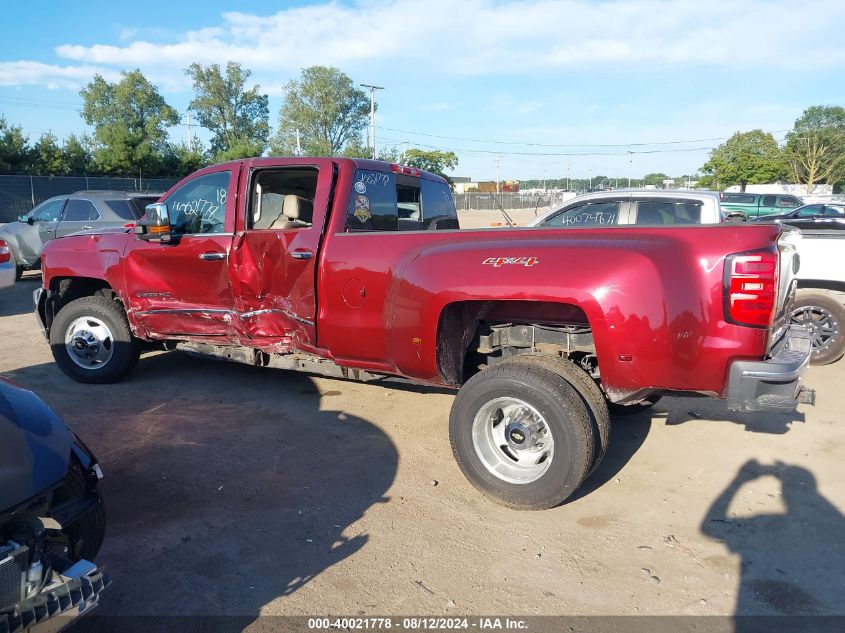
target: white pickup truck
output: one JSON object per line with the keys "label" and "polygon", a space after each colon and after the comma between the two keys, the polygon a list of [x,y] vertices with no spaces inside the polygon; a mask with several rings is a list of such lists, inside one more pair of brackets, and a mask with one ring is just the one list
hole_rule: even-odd
{"label": "white pickup truck", "polygon": [[812,335],[813,351],[810,364],[821,365],[832,363],[840,359],[845,352],[845,229],[814,229],[802,228],[803,239],[799,248],[800,266],[797,276],[799,287],[795,300],[792,321],[808,325]]}

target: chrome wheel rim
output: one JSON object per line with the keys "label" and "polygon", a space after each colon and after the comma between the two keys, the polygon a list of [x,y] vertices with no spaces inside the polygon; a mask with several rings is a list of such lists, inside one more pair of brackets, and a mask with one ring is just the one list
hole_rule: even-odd
{"label": "chrome wheel rim", "polygon": [[85,316],[75,319],[67,328],[65,336],[65,345],[68,356],[75,364],[84,369],[89,370],[97,369],[106,364],[112,358],[114,351],[114,341],[111,331],[103,321],[95,317]]}
{"label": "chrome wheel rim", "polygon": [[833,315],[822,307],[809,305],[797,308],[791,313],[791,322],[807,327],[810,333],[813,352],[818,355],[830,348],[835,342],[839,336],[839,323]]}
{"label": "chrome wheel rim", "polygon": [[473,419],[472,436],[473,446],[477,456],[486,469],[497,478],[513,484],[528,484],[541,478],[550,467],[554,454],[554,438],[545,418],[535,407],[520,399],[511,397],[499,397],[486,402],[478,411]]}

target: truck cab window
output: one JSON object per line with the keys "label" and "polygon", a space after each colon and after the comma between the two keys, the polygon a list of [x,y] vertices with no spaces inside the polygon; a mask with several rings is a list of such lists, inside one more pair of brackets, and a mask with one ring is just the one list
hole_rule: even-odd
{"label": "truck cab window", "polygon": [[355,173],[347,211],[347,231],[414,231],[432,229],[459,229],[454,202],[449,187],[445,183],[405,174],[397,174],[372,170],[358,169]]}
{"label": "truck cab window", "polygon": [[420,181],[422,200],[423,229],[458,229],[459,225],[453,196],[447,184],[423,178]]}
{"label": "truck cab window", "polygon": [[247,229],[256,230],[285,230],[309,228],[313,223],[313,202],[316,192],[318,172],[315,168],[290,168],[257,170],[252,177],[247,218]]}
{"label": "truck cab window", "polygon": [[[399,231],[399,199],[397,189],[397,176],[392,173],[362,169],[357,169],[354,175],[353,185],[348,204],[347,219],[347,231]],[[407,221],[413,213],[414,201],[403,202],[403,215],[407,214]],[[405,191],[402,196],[406,200],[412,197]]]}
{"label": "truck cab window", "polygon": [[230,171],[221,171],[197,177],[189,181],[177,189],[164,201],[168,206],[172,230],[176,235],[220,233],[224,230],[226,206],[229,188]]}

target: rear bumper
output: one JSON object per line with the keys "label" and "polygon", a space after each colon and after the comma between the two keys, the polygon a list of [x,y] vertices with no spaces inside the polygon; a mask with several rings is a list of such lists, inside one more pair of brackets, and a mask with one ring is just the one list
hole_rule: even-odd
{"label": "rear bumper", "polygon": [[785,341],[770,359],[762,361],[734,361],[730,366],[728,396],[728,408],[733,411],[793,411],[799,402],[814,404],[815,392],[802,385],[802,376],[809,363],[811,351],[811,340],[809,332],[804,327],[791,325],[784,336]]}

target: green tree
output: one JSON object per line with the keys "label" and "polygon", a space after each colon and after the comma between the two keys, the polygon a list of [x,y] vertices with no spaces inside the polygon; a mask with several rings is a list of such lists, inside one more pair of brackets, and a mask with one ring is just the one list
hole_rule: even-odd
{"label": "green tree", "polygon": [[722,190],[729,186],[739,184],[771,183],[785,178],[788,171],[787,161],[783,152],[772,135],[759,129],[743,133],[737,132],[724,143],[712,150],[709,159],[701,168],[703,176],[700,181],[701,186],[712,187]]}
{"label": "green tree", "polygon": [[212,132],[211,149],[215,162],[245,157],[260,156],[267,147],[269,135],[269,117],[268,96],[259,92],[259,86],[255,85],[247,91],[246,84],[252,72],[235,62],[228,62],[224,76],[219,65],[215,64],[205,67],[195,62],[184,71],[193,80],[193,87],[196,94],[189,107],[196,114],[198,123]]}
{"label": "green tree", "polygon": [[66,138],[62,148],[65,163],[69,174],[74,175],[80,175],[88,173],[91,169],[92,157],[91,140],[86,134],[79,138],[76,135],[72,134]]}
{"label": "green tree", "polygon": [[142,170],[145,174],[154,175],[160,172],[164,153],[167,149],[167,127],[179,123],[178,112],[167,104],[154,85],[149,82],[138,69],[130,72],[123,72],[121,80],[115,83],[108,83],[98,74],[80,93],[84,101],[82,114],[86,123],[95,127],[94,136],[97,145],[94,155],[94,160],[98,169],[109,174],[129,174]]}
{"label": "green tree", "polygon": [[662,187],[663,185],[663,181],[669,179],[669,178],[666,174],[657,172],[659,173],[652,173],[646,174],[643,178],[643,185],[652,185]]}
{"label": "green tree", "polygon": [[23,132],[21,126],[10,126],[4,117],[0,116],[0,173],[9,174],[26,173],[30,163],[30,156],[29,139]]}
{"label": "green tree", "polygon": [[804,111],[794,124],[793,130],[788,133],[786,139],[786,153],[791,175],[796,182],[806,185],[808,194],[812,192],[813,186],[818,183],[835,184],[845,182],[845,108],[837,106],[812,106]]}
{"label": "green tree", "polygon": [[165,168],[168,175],[179,177],[183,177],[209,164],[207,156],[203,149],[201,142],[197,139],[193,139],[190,149],[185,142],[170,145],[165,162]]}
{"label": "green tree", "polygon": [[339,155],[349,144],[360,143],[360,136],[367,123],[370,107],[369,97],[364,91],[356,88],[350,77],[335,67],[313,66],[302,70],[300,81],[292,80],[285,86],[284,102],[280,110],[278,131],[271,144],[273,154],[293,154],[296,150],[298,129],[303,153],[307,155]]}
{"label": "green tree", "polygon": [[445,171],[452,170],[458,165],[458,158],[455,152],[434,150],[427,151],[415,148],[410,148],[405,152],[404,163],[422,170],[437,174],[443,176],[451,184],[451,180],[446,176]]}
{"label": "green tree", "polygon": [[34,146],[32,155],[33,157],[32,173],[39,175],[67,175],[69,171],[64,152],[59,144],[56,136],[50,132],[44,132]]}

